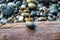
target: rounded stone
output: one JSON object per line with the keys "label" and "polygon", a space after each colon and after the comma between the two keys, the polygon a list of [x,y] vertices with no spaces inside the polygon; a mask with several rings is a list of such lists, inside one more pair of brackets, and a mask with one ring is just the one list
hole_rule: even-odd
{"label": "rounded stone", "polygon": [[33,17],[37,16],[37,12],[35,11],[31,11],[31,15],[30,13],[31,17]]}
{"label": "rounded stone", "polygon": [[30,22],[34,19],[32,18],[26,17],[25,20],[25,22]]}
{"label": "rounded stone", "polygon": [[6,5],[11,6],[16,6],[16,4],[12,2],[10,2]]}
{"label": "rounded stone", "polygon": [[2,23],[6,23],[7,19],[3,18],[1,20]]}
{"label": "rounded stone", "polygon": [[34,2],[36,2],[36,0],[27,0],[27,3]]}
{"label": "rounded stone", "polygon": [[36,7],[37,6],[33,3],[28,3],[28,7],[31,9],[35,9]]}
{"label": "rounded stone", "polygon": [[44,6],[43,9],[44,12],[47,13],[48,13],[48,8]]}
{"label": "rounded stone", "polygon": [[54,6],[53,6],[49,8],[49,12],[52,13],[57,13],[58,12],[58,8],[57,8]]}
{"label": "rounded stone", "polygon": [[17,1],[16,4],[16,5],[20,6],[21,5],[21,1]]}
{"label": "rounded stone", "polygon": [[52,17],[48,16],[47,21],[54,21],[54,19]]}
{"label": "rounded stone", "polygon": [[30,29],[35,29],[36,25],[35,26],[34,22],[26,22],[26,26]]}
{"label": "rounded stone", "polygon": [[21,9],[25,9],[26,7],[26,5],[21,5]]}
{"label": "rounded stone", "polygon": [[23,22],[24,17],[23,16],[19,16],[18,20],[19,22]]}
{"label": "rounded stone", "polygon": [[44,17],[40,17],[35,20],[36,21],[46,21],[46,18]]}
{"label": "rounded stone", "polygon": [[22,13],[21,16],[26,17],[27,17],[31,14],[27,13]]}

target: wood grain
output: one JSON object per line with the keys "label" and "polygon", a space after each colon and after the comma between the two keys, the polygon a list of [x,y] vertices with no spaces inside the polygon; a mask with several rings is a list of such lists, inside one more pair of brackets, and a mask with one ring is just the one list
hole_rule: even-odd
{"label": "wood grain", "polygon": [[25,23],[14,23],[10,24],[6,23],[8,24],[2,26],[0,29],[0,40],[60,40],[60,22],[58,21],[49,21],[51,22],[47,21],[44,21],[40,22],[35,22],[36,26],[35,30],[31,30],[26,27]]}

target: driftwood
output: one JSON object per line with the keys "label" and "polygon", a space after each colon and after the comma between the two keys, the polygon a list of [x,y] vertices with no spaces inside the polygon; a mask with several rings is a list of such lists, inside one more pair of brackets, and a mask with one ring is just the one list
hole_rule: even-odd
{"label": "driftwood", "polygon": [[[60,40],[60,22],[58,21],[52,21],[54,22],[50,21],[51,22],[47,21],[42,21],[44,22],[35,22],[36,26],[35,30],[31,30],[26,27],[25,23],[15,23],[9,24],[7,23],[1,27],[0,28],[0,40]],[[1,24],[0,23],[0,25],[1,25]]]}

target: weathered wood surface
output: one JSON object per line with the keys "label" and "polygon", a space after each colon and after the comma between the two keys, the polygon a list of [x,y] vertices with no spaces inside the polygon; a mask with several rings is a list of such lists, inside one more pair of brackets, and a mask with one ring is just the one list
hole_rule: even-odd
{"label": "weathered wood surface", "polygon": [[53,21],[47,22],[49,21],[45,22],[47,21],[43,22],[35,22],[35,23],[37,27],[36,26],[35,30],[31,30],[26,27],[25,23],[17,23],[11,24],[7,24],[1,27],[0,28],[0,40],[60,40],[60,22],[59,21],[55,21],[51,22]]}

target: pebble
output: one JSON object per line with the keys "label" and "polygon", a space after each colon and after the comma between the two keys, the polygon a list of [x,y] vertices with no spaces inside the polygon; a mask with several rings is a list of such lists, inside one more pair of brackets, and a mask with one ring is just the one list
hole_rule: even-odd
{"label": "pebble", "polygon": [[16,4],[18,6],[22,5],[21,4],[21,1],[17,1]]}
{"label": "pebble", "polygon": [[18,20],[19,22],[23,22],[24,17],[23,16],[19,16]]}
{"label": "pebble", "polygon": [[21,16],[27,17],[31,14],[28,13],[22,13]]}
{"label": "pebble", "polygon": [[11,2],[10,2],[6,5],[11,6],[15,6],[15,3]]}
{"label": "pebble", "polygon": [[0,12],[0,19],[3,18],[3,14],[4,13]]}
{"label": "pebble", "polygon": [[24,18],[23,16],[18,16],[12,21],[15,23],[23,22]]}
{"label": "pebble", "polygon": [[35,20],[36,21],[45,21],[47,19],[44,17],[40,17]]}
{"label": "pebble", "polygon": [[28,7],[31,9],[35,9],[36,7],[37,6],[33,3],[28,3]]}
{"label": "pebble", "polygon": [[2,18],[1,21],[2,23],[6,23],[7,19],[6,18]]}
{"label": "pebble", "polygon": [[25,17],[25,22],[29,22],[33,21],[33,18],[28,18],[30,17],[26,18]]}
{"label": "pebble", "polygon": [[26,5],[21,5],[21,9],[25,9],[26,7]]}
{"label": "pebble", "polygon": [[26,22],[27,29],[28,28],[34,30],[36,26],[34,23],[35,22]]}
{"label": "pebble", "polygon": [[27,3],[31,3],[32,1],[32,3],[37,1],[35,0],[27,0]]}

